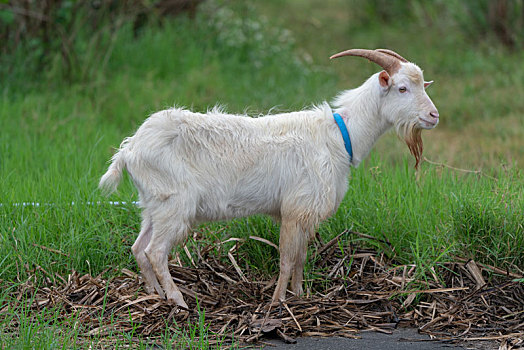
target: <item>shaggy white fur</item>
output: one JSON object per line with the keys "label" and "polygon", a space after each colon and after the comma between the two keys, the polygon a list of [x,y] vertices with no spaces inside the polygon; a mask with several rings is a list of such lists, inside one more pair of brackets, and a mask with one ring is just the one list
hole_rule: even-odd
{"label": "shaggy white fur", "polygon": [[356,166],[367,156],[376,140],[393,125],[409,145],[419,142],[414,135],[422,128],[433,128],[439,120],[429,117],[439,113],[425,92],[422,71],[413,63],[403,63],[400,71],[390,77],[385,71],[372,75],[361,87],[341,93],[334,101],[334,111],[340,113],[348,127],[354,154],[351,164],[340,132],[333,118],[333,111],[327,103],[308,110],[253,118],[243,115],[224,114],[218,107],[202,115],[179,107],[156,113],[149,117],[132,137],[125,139],[99,184],[109,192],[115,191],[125,167],[138,190],[143,211],[143,221],[140,234],[132,248],[148,289],[168,298],[184,308],[188,306],[168,272],[167,256],[172,247],[184,241],[191,226],[204,221],[221,220],[263,213],[272,216],[281,223],[280,248],[280,276],[273,296],[274,300],[284,300],[289,280],[292,275],[291,288],[296,295],[302,294],[303,271],[309,239],[314,235],[317,225],[336,211],[347,190],[350,165]]}

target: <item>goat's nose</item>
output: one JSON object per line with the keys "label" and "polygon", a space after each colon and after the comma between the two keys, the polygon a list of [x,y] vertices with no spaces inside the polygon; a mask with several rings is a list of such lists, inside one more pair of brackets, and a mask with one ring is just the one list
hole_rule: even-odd
{"label": "goat's nose", "polygon": [[438,111],[432,111],[431,113],[430,111],[430,116],[431,116],[436,119],[440,118],[439,117],[439,115]]}

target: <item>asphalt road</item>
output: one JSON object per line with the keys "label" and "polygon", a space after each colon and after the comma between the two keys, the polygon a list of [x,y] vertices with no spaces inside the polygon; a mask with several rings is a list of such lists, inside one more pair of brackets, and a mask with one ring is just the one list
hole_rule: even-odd
{"label": "asphalt road", "polygon": [[264,346],[264,350],[332,350],[351,349],[360,350],[364,349],[369,350],[440,350],[483,349],[498,349],[497,343],[492,342],[488,343],[484,342],[471,343],[459,345],[451,344],[435,340],[431,340],[428,336],[418,333],[416,329],[405,328],[401,328],[394,331],[391,335],[375,332],[364,332],[360,333],[361,339],[353,339],[337,337],[323,338],[312,337],[304,338],[298,338],[296,344],[287,344],[278,339],[267,340],[273,345]]}

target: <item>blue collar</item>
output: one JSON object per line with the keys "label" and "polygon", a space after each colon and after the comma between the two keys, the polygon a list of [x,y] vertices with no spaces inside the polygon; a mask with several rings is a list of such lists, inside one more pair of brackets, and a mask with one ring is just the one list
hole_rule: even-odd
{"label": "blue collar", "polygon": [[342,118],[339,113],[334,113],[333,115],[336,122],[339,128],[343,138],[346,150],[349,155],[350,159],[350,163],[351,163],[353,156],[353,154],[351,142],[348,132],[347,128]]}

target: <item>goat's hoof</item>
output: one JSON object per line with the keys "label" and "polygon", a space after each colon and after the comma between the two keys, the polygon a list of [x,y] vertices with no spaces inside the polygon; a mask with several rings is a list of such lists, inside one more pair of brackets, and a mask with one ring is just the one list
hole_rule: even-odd
{"label": "goat's hoof", "polygon": [[143,287],[146,293],[149,294],[155,294],[155,293],[161,296],[160,293],[158,293],[156,289],[153,287],[147,284],[144,284]]}
{"label": "goat's hoof", "polygon": [[303,296],[304,292],[302,286],[298,287],[300,288],[296,288],[292,290],[294,295],[297,297],[299,297]]}
{"label": "goat's hoof", "polygon": [[285,300],[280,300],[276,299],[278,300],[272,300],[272,302],[270,304],[270,308],[274,309],[278,313],[278,317],[282,317],[282,314],[284,307]]}
{"label": "goat's hoof", "polygon": [[270,307],[274,307],[281,306],[283,301],[277,300],[272,300],[270,304]]}
{"label": "goat's hoof", "polygon": [[152,286],[147,283],[144,283],[143,286],[144,291],[148,294],[151,295],[157,294],[160,298],[165,299],[166,299],[164,292],[159,286],[157,287]]}
{"label": "goat's hoof", "polygon": [[170,304],[172,305],[180,308],[180,310],[189,310],[189,308],[186,302],[182,299],[177,300],[173,299],[167,299],[168,304]]}
{"label": "goat's hoof", "polygon": [[180,292],[176,292],[178,293],[174,293],[174,295],[168,296],[167,301],[170,303],[172,303],[178,306],[182,309],[189,310],[189,308],[182,295]]}

